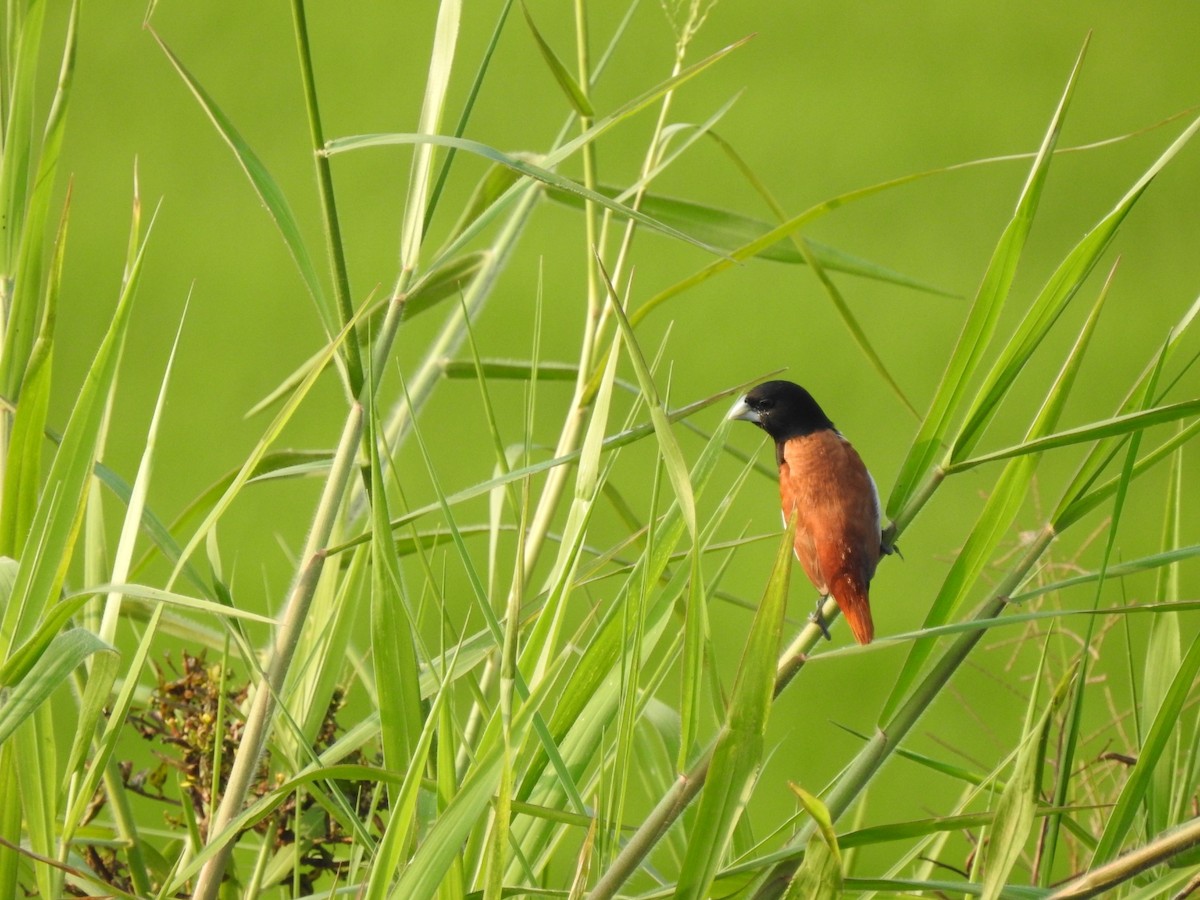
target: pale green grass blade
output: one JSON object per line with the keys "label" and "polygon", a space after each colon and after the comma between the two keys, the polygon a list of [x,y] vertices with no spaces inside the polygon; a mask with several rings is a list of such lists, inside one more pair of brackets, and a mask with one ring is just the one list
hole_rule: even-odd
{"label": "pale green grass blade", "polygon": [[420,278],[404,296],[404,315],[407,319],[433,308],[447,298],[459,296],[466,291],[471,282],[485,267],[491,252],[484,250],[469,253],[446,262]]}
{"label": "pale green grass blade", "polygon": [[[433,135],[439,132],[448,87],[452,70],[461,14],[461,0],[441,0],[433,40],[430,63],[427,71],[425,89],[418,131],[423,134]],[[401,232],[400,263],[401,273],[399,283],[402,288],[406,286],[410,273],[417,269],[424,235],[424,225],[427,214],[427,200],[430,187],[434,145],[420,142],[415,148]]]}
{"label": "pale green grass blade", "polygon": [[[46,315],[53,315],[51,291],[56,292],[60,271],[53,272],[45,301],[40,298],[46,225],[55,192],[59,159],[75,67],[79,3],[71,4],[57,86],[45,126],[31,196],[27,196],[32,165],[33,104],[37,94],[34,85],[46,2],[32,3],[24,22],[15,83],[9,86],[4,158],[0,173],[0,208],[6,211],[4,234],[7,242],[4,275],[12,277],[11,297],[3,297],[6,309],[2,350],[0,354],[0,384],[6,397],[18,398],[35,340],[44,330]],[[59,229],[59,245],[63,238],[63,226]],[[61,245],[55,251],[56,258],[61,256]],[[19,241],[14,255],[13,241]]]}
{"label": "pale green grass blade", "polygon": [[810,839],[805,849],[803,862],[784,895],[785,900],[836,900],[843,896],[843,861],[841,851],[828,810],[820,800],[793,783],[790,787],[818,827],[814,836],[820,840]]}
{"label": "pale green grass blade", "polygon": [[783,535],[763,599],[752,625],[731,697],[726,721],[717,739],[707,780],[689,836],[687,853],[675,896],[681,900],[706,897],[744,807],[762,761],[766,723],[774,693],[775,662],[780,642],[792,561],[792,546],[795,524],[794,514]]}
{"label": "pale green grass blade", "polygon": [[1180,720],[1182,712],[1200,668],[1200,642],[1194,640],[1176,673],[1150,725],[1139,751],[1136,764],[1130,770],[1092,857],[1092,868],[1113,859],[1130,836],[1137,813],[1149,794],[1155,769],[1163,760],[1163,755]]}
{"label": "pale green grass blade", "polygon": [[448,682],[436,693],[406,768],[404,778],[389,808],[388,820],[383,837],[371,862],[368,877],[363,888],[365,900],[379,900],[388,896],[388,889],[396,873],[400,871],[412,836],[418,825],[417,813],[419,795],[430,750],[448,690]]}
{"label": "pale green grass blade", "polygon": [[[320,198],[325,236],[335,302],[340,322],[343,326],[354,317],[344,243],[338,214],[330,164],[319,152],[324,143],[324,133],[320,112],[305,10],[304,0],[291,0],[293,28],[296,39],[298,60],[303,88],[318,192]],[[349,394],[359,397],[363,378],[359,336],[352,330],[344,346]],[[302,252],[305,245],[298,241],[298,248]],[[286,206],[280,211],[286,212]]]}
{"label": "pale green grass blade", "polygon": [[38,707],[45,703],[53,692],[68,680],[72,671],[92,655],[98,653],[115,653],[115,649],[84,629],[71,629],[55,637],[46,653],[42,654],[21,680],[10,688],[0,708],[0,743],[6,741],[22,723],[26,721]]}
{"label": "pale green grass blade", "polygon": [[416,623],[411,621],[408,607],[404,600],[399,560],[388,524],[388,505],[380,455],[378,421],[372,394],[368,399],[368,440],[374,489],[371,501],[371,518],[372,522],[370,615],[372,659],[374,669],[384,763],[388,768],[399,771],[408,767],[422,736],[421,705],[418,663],[413,638]]}
{"label": "pale green grass blade", "polygon": [[[773,228],[771,223],[738,213],[674,197],[645,193],[639,203],[639,209],[656,220],[679,230],[726,254],[732,254],[745,245],[753,243]],[[828,270],[942,296],[953,297],[953,293],[828,245],[805,238],[814,257]],[[755,253],[754,258],[789,264],[805,264],[805,257],[792,240],[783,238]],[[549,198],[572,208],[582,208],[584,202],[575,194],[551,188],[546,191]],[[596,189],[598,193],[620,200],[627,192],[611,186],[599,185]]]}
{"label": "pale green grass blade", "polygon": [[[492,60],[497,45],[512,7],[513,0],[504,0],[487,46],[484,50],[475,77],[469,90],[453,134],[457,137],[461,137],[465,131]],[[454,162],[455,152],[451,149],[447,154],[440,168],[431,191],[424,228],[427,233],[429,228]]]}
{"label": "pale green grass blade", "polygon": [[[122,656],[109,645],[90,654],[85,688],[77,707],[75,734],[64,772],[64,783],[60,789],[60,795],[67,796],[66,782],[82,771],[86,754],[95,736],[98,723],[108,710],[111,692],[118,673]],[[73,631],[67,631],[62,636],[70,635]]]}
{"label": "pale green grass blade", "polygon": [[42,485],[41,476],[44,438],[51,387],[54,338],[58,299],[66,243],[70,196],[69,189],[56,238],[39,331],[21,380],[20,398],[12,422],[4,468],[3,499],[0,503],[0,555],[16,558],[20,556],[33,519]]}
{"label": "pale green grass blade", "polygon": [[0,647],[5,658],[32,633],[45,608],[58,594],[65,577],[82,521],[97,448],[102,444],[106,405],[115,380],[144,254],[144,245],[129,263],[126,279],[113,318],[80,388],[62,440],[52,462],[46,483],[54,488],[43,494],[31,525],[31,535],[39,536],[36,551],[29,544],[21,559],[11,598],[0,624]]}
{"label": "pale green grass blade", "polygon": [[1010,777],[1002,792],[996,807],[994,821],[987,831],[988,841],[982,853],[984,880],[983,900],[998,900],[1033,828],[1039,797],[1052,713],[1064,700],[1076,670],[1069,671],[1040,715],[1036,714],[1038,691],[1046,661],[1047,645],[1053,633],[1048,632],[1044,642],[1026,713],[1026,718]]}
{"label": "pale green grass blade", "polygon": [[175,562],[168,584],[172,585],[191,556],[240,493],[243,487],[258,470],[267,456],[270,446],[280,435],[284,428],[311,390],[325,367],[335,355],[341,343],[347,336],[356,323],[357,318],[346,325],[336,337],[327,344],[320,355],[313,358],[310,370],[271,422],[242,465],[195,530]]}
{"label": "pale green grass blade", "polygon": [[673,487],[686,525],[694,543],[698,533],[696,519],[695,499],[686,464],[674,435],[648,366],[637,341],[636,335],[602,262],[597,258],[607,291],[610,307],[621,331],[637,376],[638,382],[647,404],[667,475]]}
{"label": "pale green grass blade", "polygon": [[[1141,724],[1145,729],[1146,719],[1163,706],[1163,698],[1169,693],[1171,678],[1183,663],[1183,637],[1179,613],[1168,612],[1151,619],[1150,634],[1146,643],[1146,669],[1142,678]],[[1163,833],[1170,822],[1183,820],[1187,815],[1187,804],[1183,797],[1189,794],[1197,744],[1184,744],[1182,733],[1172,741],[1175,770],[1167,766],[1159,766],[1154,777],[1147,819],[1151,834]],[[1183,450],[1176,452],[1172,465],[1163,518],[1163,546],[1167,548],[1179,547],[1183,531]],[[1180,563],[1170,563],[1165,570],[1159,570],[1153,597],[1159,602],[1176,602],[1182,595]],[[1141,744],[1146,742],[1146,733],[1140,733]]]}
{"label": "pale green grass blade", "polygon": [[[331,140],[327,143],[325,152],[330,155],[371,147],[415,145],[420,146],[442,146],[473,154],[508,168],[529,179],[575,194],[656,231],[692,245],[711,253],[720,253],[706,244],[631,207],[624,205],[557,173],[543,165],[537,165],[520,157],[507,154],[474,140],[439,135],[394,133],[366,135]],[[463,235],[473,235],[475,228],[468,226]],[[461,239],[452,246],[457,251]],[[485,220],[479,218],[472,225]]]}
{"label": "pale green grass blade", "polygon": [[996,246],[959,338],[925,418],[906,457],[886,506],[887,515],[894,520],[907,505],[931,469],[948,440],[952,419],[957,413],[970,381],[993,337],[1001,309],[1006,299],[1041,197],[1051,159],[1060,134],[1087,48],[1085,41],[1043,140],[1013,215]]}
{"label": "pale green grass blade", "polygon": [[[1140,743],[1146,743],[1148,726],[1169,693],[1171,681],[1181,667],[1183,654],[1180,615],[1174,611],[1151,617],[1144,665],[1138,718]],[[1163,754],[1169,762],[1156,766],[1147,796],[1147,831],[1160,834],[1172,822],[1183,818],[1184,802],[1180,794],[1189,795],[1190,788],[1182,762],[1183,735],[1181,730],[1174,733],[1170,739],[1171,747]],[[1174,453],[1164,507],[1164,523],[1161,544],[1168,554],[1178,547],[1182,534],[1183,512],[1183,454],[1181,450]],[[1154,596],[1157,602],[1169,603],[1181,599],[1180,564],[1173,562],[1158,571]]]}
{"label": "pale green grass blade", "polygon": [[[115,583],[128,580],[136,542],[143,518],[154,461],[154,455],[162,413],[190,300],[190,294],[185,303],[167,361],[148,429],[144,449],[132,487],[112,568],[110,580]],[[113,592],[107,596],[98,635],[101,639],[111,644],[116,644],[117,625],[121,607],[121,593]]]}
{"label": "pale green grass blade", "polygon": [[985,381],[953,446],[950,456],[952,461],[960,460],[974,449],[987,426],[994,417],[1003,398],[1061,313],[1099,259],[1133,206],[1159,173],[1182,149],[1200,127],[1200,119],[1196,119],[1165,151],[1107,215],[1096,224],[1063,260],[1024,317],[1015,335],[1006,345]]}
{"label": "pale green grass blade", "polygon": [[[1024,504],[1028,490],[1041,459],[1040,454],[1019,455],[1007,463],[988,496],[986,503],[962,549],[956,556],[923,623],[924,629],[939,626],[949,621],[979,578],[995,549],[1006,534]],[[1027,432],[1027,443],[1032,443],[1056,425],[1068,398],[1108,294],[1107,282]],[[896,711],[933,652],[934,639],[922,639],[914,644],[884,707],[880,722],[887,722]]]}
{"label": "pale green grass blade", "polygon": [[117,594],[127,598],[154,604],[160,603],[217,617],[244,620],[272,626],[278,625],[278,620],[269,616],[242,609],[222,603],[139,584],[121,583],[109,583],[90,587],[68,594],[64,602],[69,602],[77,598],[104,593]]}
{"label": "pale green grass blade", "polygon": [[1183,420],[1200,414],[1200,398],[1198,398],[1116,416],[1074,428],[1035,438],[1018,445],[987,453],[946,467],[946,474],[959,473],[989,462],[1020,457],[1110,437],[1137,433],[1153,426]]}
{"label": "pale green grass blade", "polygon": [[[1181,562],[1200,556],[1200,545],[1190,545],[1111,565],[1106,570],[1105,577],[1114,578],[1175,565]],[[1011,601],[1015,604],[1019,605],[1035,597],[1076,586],[1094,582],[1100,578],[1100,572],[1088,572],[1082,574],[1032,587],[1012,596]]]}
{"label": "pale green grass blade", "polygon": [[522,0],[521,7],[526,22],[541,56],[552,75],[576,113],[581,117],[589,118],[594,116],[594,111],[586,94],[580,85],[570,73],[538,29],[526,5]]}
{"label": "pale green grass blade", "polygon": [[[462,783],[452,802],[438,818],[402,873],[390,897],[400,900],[426,900],[433,897],[446,874],[459,856],[468,834],[486,812],[499,783],[504,754],[503,742],[493,742],[486,752],[476,758],[467,777]],[[547,698],[548,690],[555,680],[547,676],[513,715],[511,730],[513,744],[521,743],[534,715]]]}
{"label": "pale green grass blade", "polygon": [[332,318],[318,274],[304,241],[299,223],[278,184],[264,164],[221,109],[153,28],[148,28],[171,64],[200,105],[220,136],[227,144],[275,223],[309,293],[316,305],[327,333],[333,334],[339,331]]}

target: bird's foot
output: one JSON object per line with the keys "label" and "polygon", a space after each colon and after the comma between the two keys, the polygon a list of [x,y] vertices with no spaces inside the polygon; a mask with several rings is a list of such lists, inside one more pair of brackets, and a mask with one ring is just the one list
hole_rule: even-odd
{"label": "bird's foot", "polygon": [[818,597],[815,608],[809,617],[809,621],[816,625],[820,630],[827,642],[832,640],[830,632],[822,614],[822,608],[825,597]]}
{"label": "bird's foot", "polygon": [[894,522],[881,532],[880,552],[883,556],[895,554],[903,560],[903,555],[895,541],[897,534],[897,530]]}

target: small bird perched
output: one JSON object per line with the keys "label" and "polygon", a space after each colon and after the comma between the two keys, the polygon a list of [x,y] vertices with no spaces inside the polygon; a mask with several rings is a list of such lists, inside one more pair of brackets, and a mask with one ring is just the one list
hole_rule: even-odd
{"label": "small bird perched", "polygon": [[[792,382],[777,380],[760,384],[747,393],[728,414],[728,418],[750,421],[763,429],[775,440],[783,515],[786,524],[794,510],[798,514],[793,549],[809,579],[825,598],[832,594],[859,644],[871,643],[874,631],[869,604],[869,586],[882,553],[880,504],[875,484],[858,453],[836,428],[808,391]],[[829,637],[820,616],[821,599],[813,618]]]}

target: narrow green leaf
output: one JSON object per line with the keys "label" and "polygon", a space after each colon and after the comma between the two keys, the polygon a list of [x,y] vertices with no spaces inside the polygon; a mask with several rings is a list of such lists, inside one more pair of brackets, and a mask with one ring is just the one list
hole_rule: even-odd
{"label": "narrow green leaf", "polygon": [[1051,713],[1062,703],[1075,672],[1074,668],[1066,675],[1040,715],[1035,715],[1038,695],[1037,686],[1040,682],[1046,658],[1046,647],[1044,643],[1037,674],[1026,711],[1026,719],[1010,778],[1004,788],[996,808],[994,821],[987,831],[988,840],[983,852],[984,900],[998,900],[1032,830],[1039,800],[1041,777],[1049,733]]}
{"label": "narrow green leaf", "polygon": [[956,461],[972,451],[999,408],[1010,387],[1101,256],[1130,210],[1158,174],[1186,144],[1200,127],[1199,117],[1164,152],[1105,217],[1095,225],[1062,261],[1025,315],[1013,338],[1005,344],[1000,356],[987,377],[951,450],[950,459]]}
{"label": "narrow green leaf", "polygon": [[[398,771],[408,766],[421,739],[422,719],[418,663],[413,637],[415,629],[404,595],[398,556],[389,526],[387,493],[381,464],[377,414],[371,393],[367,408],[368,442],[372,475],[371,520],[372,525],[370,614],[372,661],[374,668],[376,696],[379,706],[380,736],[385,766]],[[398,798],[395,791],[391,791],[391,807]]]}
{"label": "narrow green leaf", "polygon": [[1113,860],[1128,838],[1139,809],[1145,801],[1151,787],[1154,771],[1159,764],[1172,736],[1182,719],[1182,712],[1200,668],[1200,641],[1193,641],[1155,715],[1138,752],[1137,761],[1128,774],[1115,805],[1105,823],[1104,830],[1092,858],[1092,867]]}
{"label": "narrow green leaf", "polygon": [[484,267],[490,254],[487,250],[469,253],[442,265],[419,280],[404,296],[404,316],[410,318],[434,307],[444,299],[459,296]]}
{"label": "narrow green leaf", "polygon": [[708,890],[723,859],[735,826],[747,802],[763,756],[765,730],[774,690],[775,664],[781,635],[791,568],[795,514],[783,534],[763,600],[755,616],[730,699],[727,719],[717,739],[708,775],[689,837],[687,850],[675,896],[681,900],[698,900],[708,895]]}
{"label": "narrow green leaf", "polygon": [[[1019,455],[1007,463],[995,484],[964,546],[955,558],[923,623],[924,629],[939,626],[949,621],[975,584],[995,549],[1008,531],[1025,501],[1027,492],[1041,459],[1037,454]],[[1055,427],[1064,408],[1103,307],[1110,282],[1106,283],[1027,433],[1026,445],[1036,443],[1039,437]],[[915,642],[885,705],[879,722],[886,723],[897,710],[933,651],[935,641],[930,637]]]}
{"label": "narrow green leaf", "polygon": [[674,489],[689,532],[695,542],[698,533],[696,519],[695,500],[686,465],[677,441],[674,436],[648,366],[637,341],[636,335],[602,262],[596,258],[606,285],[610,307],[622,333],[644,397],[647,403],[667,474]]}
{"label": "narrow green leaf", "polygon": [[585,118],[594,117],[594,111],[584,91],[566,68],[537,28],[526,5],[522,0],[521,6],[524,17],[544,62],[577,114]]}
{"label": "narrow green leaf", "polygon": [[68,568],[85,509],[89,482],[106,423],[105,410],[118,368],[133,299],[139,280],[145,244],[128,264],[124,285],[110,324],[80,389],[62,440],[52,462],[46,483],[55,487],[43,493],[30,526],[31,537],[36,536],[36,551],[31,544],[22,556],[11,598],[0,623],[0,652],[6,658],[18,644],[24,642],[35,629],[44,608],[57,597]]}
{"label": "narrow green leaf", "polygon": [[1038,453],[1104,438],[1139,432],[1153,426],[1173,422],[1200,414],[1200,398],[1180,402],[1124,414],[1029,440],[1017,445],[988,453],[947,466],[945,470],[947,474],[956,474],[986,463]]}
{"label": "narrow green leaf", "polygon": [[[437,134],[440,129],[446,95],[452,70],[461,14],[461,0],[440,0],[418,131],[424,134]],[[433,145],[428,143],[417,144],[414,155],[402,227],[400,254],[401,290],[406,285],[407,273],[416,270],[424,237],[424,225],[427,213],[427,200],[431,182]]]}
{"label": "narrow green leaf", "polygon": [[415,145],[444,146],[471,153],[511,169],[526,178],[576,194],[624,217],[633,219],[655,231],[685,242],[711,253],[720,253],[716,249],[668,225],[661,223],[642,212],[613,200],[542,165],[537,165],[517,156],[507,154],[474,140],[439,135],[394,133],[364,135],[327,141],[325,153],[331,155],[369,147]]}
{"label": "narrow green leaf", "polygon": [[301,228],[282,190],[265,165],[221,109],[153,28],[147,27],[172,65],[230,149],[275,223],[309,293],[316,305],[327,333],[334,334],[339,330],[333,317],[311,256],[303,240]]}
{"label": "narrow green leaf", "polygon": [[923,423],[903,463],[887,505],[887,517],[895,519],[915,494],[947,442],[951,422],[986,349],[990,343],[1016,271],[1042,192],[1051,159],[1061,131],[1087,48],[1085,41],[1035,159],[1014,213],[996,246],[959,338]]}
{"label": "narrow green leaf", "polygon": [[69,677],[72,671],[91,655],[97,653],[116,653],[115,649],[87,630],[75,628],[59,634],[52,641],[49,648],[17,683],[10,688],[0,707],[0,744],[4,743],[22,723],[26,721]]}
{"label": "narrow green leaf", "polygon": [[[641,195],[638,208],[648,215],[728,254],[756,241],[774,228],[771,223],[734,212],[682,199],[649,193]],[[953,293],[825,244],[804,238],[813,255],[825,269],[942,296],[955,297]],[[790,239],[785,237],[758,250],[752,257],[789,264],[806,264],[805,256]],[[549,187],[546,194],[550,199],[572,208],[583,209],[583,200],[576,194]],[[595,191],[622,203],[627,192],[609,185],[598,185]]]}

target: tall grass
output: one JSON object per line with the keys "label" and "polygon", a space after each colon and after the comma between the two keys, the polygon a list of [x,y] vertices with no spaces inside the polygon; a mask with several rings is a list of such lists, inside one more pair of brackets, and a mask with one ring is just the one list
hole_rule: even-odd
{"label": "tall grass", "polygon": [[[272,218],[320,315],[326,340],[254,410],[267,423],[239,466],[169,523],[148,501],[175,352],[164,374],[137,471],[116,472],[102,462],[122,350],[154,231],[135,192],[126,263],[113,317],[63,424],[49,420],[58,305],[71,208],[53,209],[58,157],[72,92],[78,3],[63,34],[43,35],[46,0],[8,7],[4,59],[3,425],[0,559],[0,895],[485,897],[834,897],[844,891],[1004,897],[1161,896],[1197,880],[1195,680],[1200,652],[1187,642],[1179,572],[1200,550],[1180,544],[1188,502],[1181,455],[1200,425],[1189,347],[1198,301],[1144,355],[1146,367],[1098,420],[1067,427],[1065,413],[1120,272],[1108,255],[1132,208],[1200,128],[1196,119],[1163,147],[1028,298],[1013,292],[1084,62],[1082,51],[1056,103],[1048,95],[1046,131],[974,295],[930,401],[910,399],[842,295],[832,271],[921,292],[937,289],[809,239],[805,230],[840,208],[960,165],[864,187],[798,212],[787,210],[717,127],[729,104],[696,126],[676,119],[676,97],[744,47],[744,39],[697,59],[693,45],[712,8],[701,2],[666,5],[675,40],[671,67],[609,110],[592,99],[630,20],[596,35],[584,0],[571,6],[573,47],[556,46],[540,9],[503,3],[480,59],[464,59],[457,37],[470,8],[442,0],[431,35],[421,111],[410,132],[329,136],[303,0],[291,4],[324,260],[272,172],[163,34],[153,36]],[[670,343],[646,345],[645,316],[755,256],[810,268],[873,373],[919,421],[887,502],[889,545],[925,525],[921,513],[945,485],[969,471],[985,479],[987,497],[967,535],[933,535],[952,559],[942,583],[914,600],[925,613],[920,629],[879,642],[903,646],[877,726],[824,790],[796,785],[794,812],[771,818],[767,731],[774,702],[786,691],[822,703],[803,678],[821,631],[786,624],[791,535],[748,533],[729,515],[758,462],[732,447],[723,408],[767,370],[699,399],[674,386]],[[1023,623],[1039,648],[1019,683],[1027,711],[1014,743],[988,768],[920,755],[905,740],[948,692],[979,642]],[[514,302],[501,277],[516,248],[539,241],[533,210],[553,202],[577,211],[577,357],[568,363],[545,359],[539,294],[531,344],[507,343],[505,360],[482,356],[475,332],[484,306]],[[272,521],[250,484],[316,477],[322,484],[289,587],[269,618],[239,606],[217,528],[235,506]],[[355,296],[336,189],[342,154],[410,152],[394,282],[381,296]],[[570,110],[555,140],[534,154],[507,153],[466,136],[500,36],[515,31],[530,42]],[[1077,762],[1102,694],[1088,673],[1109,654],[1127,654],[1135,726],[1127,774],[1100,785]],[[701,142],[716,144],[775,214],[769,222],[658,194],[654,183]],[[430,397],[450,379],[472,383],[485,415],[467,449],[493,477],[463,486],[448,481],[433,438],[441,423]],[[961,797],[917,820],[862,799],[898,754]],[[313,454],[278,446],[322,379],[338,379],[346,402],[337,445]],[[1129,561],[1115,547],[1131,501],[1155,496],[1141,476],[1159,464],[1170,473],[1158,553]],[[632,277],[647,229],[704,252],[706,262],[651,293]],[[644,111],[653,119],[632,183],[606,183],[597,149]],[[1052,511],[1005,556],[1045,457],[1074,458],[1077,473],[1057,488],[1040,485]],[[759,597],[732,596],[723,580],[744,546],[779,540]],[[709,615],[718,601],[754,608],[730,683],[716,662],[726,644]],[[1042,567],[1051,548],[1082,548],[1102,513],[1099,567],[1059,579]],[[1146,569],[1161,573],[1151,603],[1108,606],[1104,584]],[[1032,363],[1052,358],[1064,313],[1076,298],[1088,306],[1047,384],[1029,385]],[[489,166],[461,210],[439,210],[471,156]],[[420,352],[397,355],[398,336],[418,314],[443,317]],[[980,849],[959,872],[936,866],[952,835],[974,834]],[[206,653],[176,656],[179,678],[148,662],[181,633]],[[34,81],[47,53],[62,60],[52,101],[40,105]],[[147,736],[173,764],[137,774],[129,761]],[[1138,614],[1154,623],[1119,646],[1102,624]],[[997,420],[1024,434],[1016,444],[986,450]],[[522,391],[517,424],[496,399],[514,382]],[[1036,603],[1080,586],[1090,594],[1083,606]],[[470,85],[463,108],[450,107],[451,85]],[[1027,424],[1015,397],[1040,398]],[[121,653],[117,633],[130,627],[137,640]],[[701,435],[702,449],[680,439],[685,426]]]}

